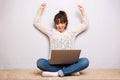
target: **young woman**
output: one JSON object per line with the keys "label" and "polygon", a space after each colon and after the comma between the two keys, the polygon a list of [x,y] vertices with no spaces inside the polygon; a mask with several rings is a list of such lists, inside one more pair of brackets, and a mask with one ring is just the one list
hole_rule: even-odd
{"label": "young woman", "polygon": [[[64,11],[60,11],[55,15],[54,20],[55,28],[45,27],[47,26],[42,26],[40,22],[40,18],[42,15],[42,13],[46,6],[46,3],[42,3],[35,18],[34,23],[35,27],[38,28],[38,29],[49,37],[50,45],[50,53],[51,51],[51,50],[60,49],[74,49],[74,41],[77,35],[86,30],[88,25],[88,21],[84,10],[82,6],[83,5],[78,5],[78,7],[81,13],[82,17],[82,22],[80,26],[76,27],[73,29],[68,31],[67,29],[68,21],[67,15]],[[69,74],[73,75],[77,75],[81,74],[78,72],[88,67],[89,63],[89,60],[86,58],[80,58],[76,63],[69,65],[55,65],[57,66],[50,65],[49,60],[42,58],[40,58],[37,62],[37,67],[41,70],[43,70],[42,75],[43,76],[62,76],[71,75]]]}

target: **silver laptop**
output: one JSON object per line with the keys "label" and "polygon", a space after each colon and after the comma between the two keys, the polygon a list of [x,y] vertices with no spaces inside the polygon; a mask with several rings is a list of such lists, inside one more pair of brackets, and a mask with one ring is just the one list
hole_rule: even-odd
{"label": "silver laptop", "polygon": [[52,50],[51,55],[51,57],[49,61],[51,62],[49,63],[53,65],[64,64],[72,64],[78,61],[81,51],[82,50]]}

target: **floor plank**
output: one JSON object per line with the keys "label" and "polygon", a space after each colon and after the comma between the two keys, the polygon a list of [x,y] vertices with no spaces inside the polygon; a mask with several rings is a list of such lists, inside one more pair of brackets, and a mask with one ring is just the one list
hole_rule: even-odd
{"label": "floor plank", "polygon": [[57,77],[42,77],[41,75],[41,71],[36,69],[37,70],[0,70],[0,80],[120,80],[120,69],[87,69],[80,72],[81,73],[80,76],[73,76]]}

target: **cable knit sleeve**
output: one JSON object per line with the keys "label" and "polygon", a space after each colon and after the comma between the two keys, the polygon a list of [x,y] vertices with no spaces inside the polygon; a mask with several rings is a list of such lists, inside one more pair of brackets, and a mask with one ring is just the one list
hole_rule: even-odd
{"label": "cable knit sleeve", "polygon": [[34,23],[33,23],[35,27],[45,34],[48,35],[49,35],[52,29],[52,28],[44,26],[42,26],[40,19],[40,17],[36,16],[34,20]]}
{"label": "cable knit sleeve", "polygon": [[82,18],[82,22],[80,26],[76,27],[76,28],[71,30],[74,36],[76,36],[82,32],[86,30],[87,30],[88,26],[88,20],[86,16],[85,16],[83,17]]}

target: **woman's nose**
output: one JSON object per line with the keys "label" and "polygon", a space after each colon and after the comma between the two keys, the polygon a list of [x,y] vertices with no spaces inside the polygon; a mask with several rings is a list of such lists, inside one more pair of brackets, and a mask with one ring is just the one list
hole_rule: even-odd
{"label": "woman's nose", "polygon": [[60,26],[62,26],[61,22],[59,25]]}

